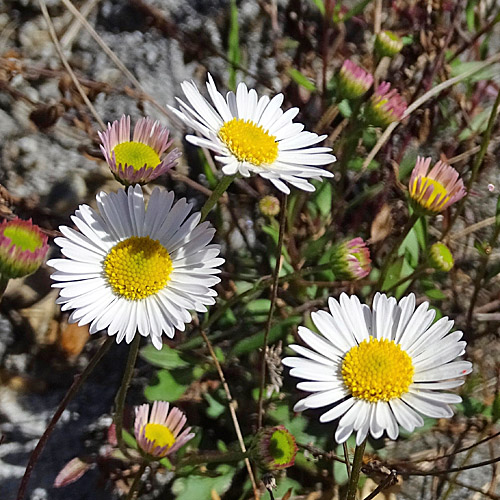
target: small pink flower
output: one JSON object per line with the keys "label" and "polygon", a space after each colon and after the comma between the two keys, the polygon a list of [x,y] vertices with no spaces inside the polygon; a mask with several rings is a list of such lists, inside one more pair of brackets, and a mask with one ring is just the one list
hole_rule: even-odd
{"label": "small pink flower", "polygon": [[465,196],[466,192],[463,181],[459,177],[458,172],[452,167],[444,162],[438,161],[430,170],[431,158],[418,157],[416,164],[412,172],[409,184],[409,192],[410,196],[417,208],[423,209],[425,213],[429,213],[434,214],[442,211]]}
{"label": "small pink flower", "polygon": [[360,236],[349,241],[344,244],[345,252],[345,256],[347,264],[347,269],[352,278],[350,279],[360,279],[368,276],[371,270],[371,261],[369,249],[364,241]]}
{"label": "small pink flower", "polygon": [[10,221],[4,220],[0,225],[0,278],[5,279],[18,278],[31,274],[37,270],[43,262],[48,251],[49,247],[47,240],[47,236],[43,234],[38,226],[32,223],[31,219],[26,221],[16,218]]}
{"label": "small pink flower", "polygon": [[169,413],[169,403],[162,401],[155,401],[152,407],[151,414],[149,414],[150,406],[148,403],[135,408],[136,417],[135,418],[134,433],[138,446],[147,454],[154,457],[162,458],[175,452],[195,436],[195,433],[190,433],[192,427],[188,427],[181,432],[187,420],[183,412],[177,408],[173,407]]}
{"label": "small pink flower", "polygon": [[348,99],[357,99],[366,93],[373,83],[373,76],[349,60],[345,60],[339,72],[339,92],[342,97]]}
{"label": "small pink flower", "polygon": [[371,97],[366,109],[366,117],[369,122],[376,126],[385,127],[395,121],[400,121],[403,117],[407,107],[406,101],[401,96],[395,88],[391,90],[391,86],[389,82],[382,82],[377,88]]}
{"label": "small pink flower", "polygon": [[169,140],[169,132],[167,128],[161,126],[158,121],[153,121],[149,118],[142,118],[135,124],[132,142],[130,138],[131,127],[130,122],[130,116],[123,115],[120,121],[115,121],[111,124],[108,123],[108,129],[103,132],[97,132],[102,143],[100,147],[111,171],[117,180],[126,186],[136,184],[144,184],[155,179],[175,166],[177,160],[181,154],[176,148],[164,156],[165,152],[173,142]]}

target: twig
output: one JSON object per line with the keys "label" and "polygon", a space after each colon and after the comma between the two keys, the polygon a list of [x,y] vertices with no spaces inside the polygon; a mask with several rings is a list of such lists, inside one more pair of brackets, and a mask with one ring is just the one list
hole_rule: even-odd
{"label": "twig", "polygon": [[105,125],[93,105],[89,99],[75,74],[72,69],[62,49],[56,34],[56,32],[46,6],[45,0],[39,0],[39,5],[47,25],[49,33],[58,54],[72,81],[80,95],[101,128],[104,129]]}
{"label": "twig", "polygon": [[[228,405],[230,412],[233,424],[242,453],[246,453],[246,449],[235,409],[235,402],[232,396],[224,374],[221,366],[218,360],[211,343],[203,328],[200,328],[200,332],[208,348],[213,361],[215,365],[228,401]],[[259,500],[259,494],[257,486],[250,462],[248,458],[245,458],[245,463],[253,489],[253,493],[256,500]]]}
{"label": "twig", "polygon": [[35,465],[40,455],[43,451],[48,440],[65,409],[102,358],[114,342],[114,337],[108,337],[102,344],[92,358],[89,363],[80,375],[76,375],[72,384],[61,402],[37,444],[30,457],[23,477],[20,484],[16,499],[23,500],[25,495],[29,480]]}
{"label": "twig", "polygon": [[281,267],[282,251],[286,221],[287,203],[287,195],[284,195],[281,209],[279,234],[276,252],[276,260],[273,278],[270,307],[265,328],[260,364],[260,383],[258,405],[258,429],[262,428],[263,412],[263,407],[264,391],[266,375],[266,358],[269,334],[271,327],[274,310],[277,297],[278,288],[279,272]]}

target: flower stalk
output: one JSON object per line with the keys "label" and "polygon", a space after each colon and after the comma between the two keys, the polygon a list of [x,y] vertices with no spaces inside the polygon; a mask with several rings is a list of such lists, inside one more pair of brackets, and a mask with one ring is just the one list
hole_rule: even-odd
{"label": "flower stalk", "polygon": [[116,431],[117,442],[119,448],[124,455],[128,457],[129,455],[123,439],[123,416],[126,397],[133,373],[137,358],[141,335],[136,334],[130,348],[124,373],[120,387],[115,398],[115,413],[114,420]]}
{"label": "flower stalk", "polygon": [[224,175],[219,182],[208,199],[203,206],[201,210],[201,223],[205,220],[211,210],[231,184],[237,175],[235,174],[233,175]]}
{"label": "flower stalk", "polygon": [[346,500],[355,500],[360,474],[362,463],[363,456],[367,440],[365,439],[361,444],[356,446],[355,451],[351,472],[349,480],[347,492],[346,496]]}

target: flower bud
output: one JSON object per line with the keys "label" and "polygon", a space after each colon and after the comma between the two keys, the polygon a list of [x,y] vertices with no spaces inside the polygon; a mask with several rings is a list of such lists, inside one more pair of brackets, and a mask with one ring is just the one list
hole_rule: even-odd
{"label": "flower bud", "polygon": [[275,196],[269,195],[262,198],[259,202],[259,208],[261,213],[266,216],[271,217],[278,215],[280,211],[280,202]]}
{"label": "flower bud", "polygon": [[340,280],[357,280],[365,277],[371,272],[371,262],[369,250],[362,238],[358,237],[351,240],[340,243],[334,251],[331,258],[332,268],[336,278]]}
{"label": "flower bud", "polygon": [[452,269],[454,265],[454,261],[453,256],[451,252],[447,246],[444,243],[438,242],[432,245],[430,250],[429,259],[429,264],[435,269],[441,271],[448,272]]}
{"label": "flower bud", "polygon": [[368,122],[375,126],[386,127],[394,121],[400,121],[403,117],[407,107],[405,100],[401,96],[395,88],[391,90],[391,86],[389,82],[382,82],[377,88],[367,104],[365,111],[365,116]]}
{"label": "flower bud", "polygon": [[338,77],[338,86],[340,97],[347,99],[357,99],[364,95],[370,88],[373,82],[373,77],[363,69],[349,60],[345,60],[341,68]]}
{"label": "flower bud", "polygon": [[296,443],[295,438],[282,424],[271,428],[267,427],[260,430],[255,436],[250,449],[250,457],[256,462],[260,469],[267,471],[271,471],[284,469],[294,465],[296,454],[298,450]]}
{"label": "flower bud", "polygon": [[392,57],[397,54],[401,51],[403,46],[403,42],[401,38],[393,32],[388,30],[384,30],[377,34],[375,41],[375,50],[377,54],[381,57],[387,56]]}

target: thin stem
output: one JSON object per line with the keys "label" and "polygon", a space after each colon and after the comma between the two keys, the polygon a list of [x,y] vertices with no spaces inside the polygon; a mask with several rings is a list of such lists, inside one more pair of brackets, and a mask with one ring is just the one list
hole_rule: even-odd
{"label": "thin stem", "polygon": [[135,500],[138,496],[140,492],[140,489],[142,485],[142,477],[146,468],[148,464],[148,460],[143,460],[139,469],[135,476],[134,480],[131,486],[127,495],[126,500]]}
{"label": "thin stem", "polygon": [[351,465],[349,460],[349,456],[348,447],[346,442],[344,442],[343,445],[344,454],[346,469],[348,478],[350,478],[351,474]]}
{"label": "thin stem", "polygon": [[117,441],[119,448],[125,456],[129,456],[123,438],[123,417],[125,401],[127,393],[132,377],[137,358],[140,342],[140,336],[137,332],[131,345],[124,373],[120,387],[115,398],[115,414],[114,419]]}
{"label": "thin stem", "polygon": [[377,285],[377,290],[381,290],[385,280],[386,274],[388,270],[394,259],[394,256],[400,247],[404,240],[418,220],[420,215],[415,212],[413,212],[403,230],[389,253],[386,258],[380,273],[380,276]]}
{"label": "thin stem", "polygon": [[407,276],[402,278],[398,281],[392,285],[385,291],[387,295],[396,290],[400,286],[410,280],[414,281],[417,278],[427,273],[427,264],[425,263],[417,267],[412,273]]}
{"label": "thin stem", "polygon": [[349,480],[347,493],[346,496],[346,500],[355,500],[358,483],[361,469],[363,456],[366,444],[367,439],[365,439],[361,444],[356,446],[355,451],[352,467],[351,475]]}
{"label": "thin stem", "polygon": [[[203,328],[201,327],[200,332],[209,350],[212,359],[215,365],[228,401],[228,405],[230,412],[234,428],[237,436],[241,451],[245,454],[247,452],[236,413],[235,406],[235,401],[234,401],[221,366],[218,360],[212,345]],[[257,486],[250,462],[248,458],[245,458],[245,463],[252,486],[254,496],[256,500],[259,500],[259,494]]]}
{"label": "thin stem", "polygon": [[263,404],[266,375],[266,358],[269,334],[271,327],[274,310],[277,297],[279,276],[281,265],[282,250],[285,230],[287,205],[287,195],[284,195],[281,209],[279,234],[276,252],[276,262],[273,277],[270,307],[264,332],[264,337],[261,355],[260,366],[260,383],[258,405],[258,423],[257,427],[259,430],[262,426],[263,416]]}
{"label": "thin stem", "polygon": [[221,453],[202,454],[198,454],[189,456],[184,458],[178,462],[177,467],[179,468],[183,466],[190,465],[195,465],[207,463],[225,463],[238,462],[247,458],[248,458],[248,452],[236,451]]}
{"label": "thin stem", "polygon": [[208,199],[203,206],[201,210],[201,221],[204,221],[211,210],[236,177],[236,174],[228,176],[224,175],[219,182]]}
{"label": "thin stem", "polygon": [[62,400],[44,432],[37,444],[30,457],[23,477],[21,481],[17,495],[16,500],[23,500],[25,495],[29,480],[35,465],[58,421],[66,408],[88,377],[111,346],[115,340],[111,337],[108,337],[99,348],[81,374],[75,376],[72,384]]}
{"label": "thin stem", "polygon": [[471,191],[472,186],[476,181],[488,147],[500,104],[500,89],[499,91],[490,114],[486,130],[483,137],[479,152],[476,156],[471,171],[471,175],[467,183],[465,196],[459,201],[456,210],[447,227],[443,233],[441,239],[448,233],[464,208],[465,203]]}

